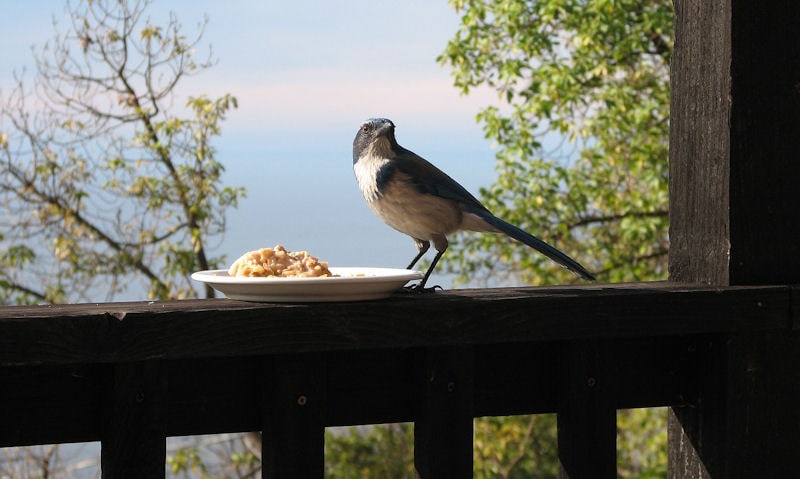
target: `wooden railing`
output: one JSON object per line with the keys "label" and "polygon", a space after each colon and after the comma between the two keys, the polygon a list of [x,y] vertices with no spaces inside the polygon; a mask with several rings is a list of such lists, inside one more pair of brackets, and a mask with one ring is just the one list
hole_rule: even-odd
{"label": "wooden railing", "polygon": [[[616,478],[616,409],[665,405],[703,412],[708,391],[720,386],[728,396],[738,394],[735,377],[750,373],[733,359],[740,339],[774,335],[788,338],[798,329],[796,289],[786,286],[712,288],[669,283],[627,285],[467,290],[396,296],[386,300],[354,303],[266,304],[214,300],[0,308],[0,446],[101,440],[103,477],[164,477],[166,436],[263,430],[264,478],[323,478],[325,426],[413,421],[415,425],[415,463],[421,478],[472,477],[472,420],[478,416],[558,412],[558,446],[563,478]],[[671,449],[671,460],[679,460],[681,445]]]}

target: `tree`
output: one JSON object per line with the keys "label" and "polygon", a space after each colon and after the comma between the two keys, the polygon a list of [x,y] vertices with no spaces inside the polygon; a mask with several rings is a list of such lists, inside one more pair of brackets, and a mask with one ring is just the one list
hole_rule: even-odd
{"label": "tree", "polygon": [[[480,86],[497,90],[500,104],[486,107],[477,116],[487,137],[497,143],[497,181],[480,193],[483,201],[494,213],[539,235],[574,256],[608,282],[665,278],[668,243],[668,202],[667,191],[669,106],[669,61],[672,48],[672,6],[669,0],[642,2],[638,0],[451,0],[452,5],[462,14],[461,26],[440,57],[440,62],[453,68],[454,83],[465,94]],[[499,236],[461,234],[451,246],[449,266],[463,278],[510,276],[532,284],[573,281],[573,277],[541,256]]]}
{"label": "tree", "polygon": [[25,479],[30,478],[42,478],[46,477],[53,478],[67,477],[69,468],[68,463],[69,459],[62,458],[63,449],[57,445],[43,445],[20,448],[0,448],[0,477],[5,478]]}
{"label": "tree", "polygon": [[204,479],[247,479],[261,476],[260,445],[260,436],[245,434],[217,434],[219,435],[172,438],[168,438],[167,445],[167,477],[176,477]]}
{"label": "tree", "polygon": [[475,430],[474,463],[475,477],[479,479],[540,479],[556,477],[558,473],[558,463],[556,442],[552,440],[556,434],[556,416],[552,414],[500,417],[488,417],[476,419],[474,423]]}
{"label": "tree", "polygon": [[198,294],[188,279],[194,270],[215,268],[224,259],[209,257],[209,242],[225,230],[225,209],[236,204],[244,189],[221,186],[222,164],[217,161],[212,143],[228,110],[237,106],[234,96],[188,98],[185,108],[176,107],[177,89],[185,77],[199,73],[213,65],[210,57],[199,62],[195,56],[205,23],[192,40],[187,39],[173,14],[162,24],[154,23],[145,15],[148,1],[84,1],[67,6],[68,26],[63,32],[55,23],[56,35],[35,54],[36,76],[31,88],[20,74],[11,95],[2,98],[0,116],[0,197],[5,213],[0,230],[0,302],[9,303],[84,301],[98,297],[110,300],[134,281],[146,286],[151,299],[192,297]]}
{"label": "tree", "polygon": [[325,476],[331,479],[414,478],[413,446],[413,423],[402,423],[361,427],[357,426],[327,429],[325,435]]}

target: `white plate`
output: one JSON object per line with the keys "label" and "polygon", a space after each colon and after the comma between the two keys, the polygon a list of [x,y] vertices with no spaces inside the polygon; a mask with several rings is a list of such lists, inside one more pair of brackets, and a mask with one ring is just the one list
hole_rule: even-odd
{"label": "white plate", "polygon": [[326,302],[367,300],[384,298],[389,296],[408,282],[414,280],[422,279],[423,274],[417,271],[402,269],[355,267],[330,267],[331,273],[337,276],[329,277],[299,278],[295,277],[230,277],[226,270],[211,270],[196,272],[191,275],[194,280],[207,283],[230,298],[237,300],[268,302]]}

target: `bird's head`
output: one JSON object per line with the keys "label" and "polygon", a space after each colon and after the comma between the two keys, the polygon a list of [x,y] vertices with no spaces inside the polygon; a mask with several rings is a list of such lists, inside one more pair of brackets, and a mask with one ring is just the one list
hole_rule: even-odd
{"label": "bird's head", "polygon": [[390,158],[395,150],[397,145],[394,132],[395,126],[390,119],[382,118],[371,118],[362,123],[353,141],[353,162],[356,163],[358,159],[366,154],[378,155],[383,157]]}

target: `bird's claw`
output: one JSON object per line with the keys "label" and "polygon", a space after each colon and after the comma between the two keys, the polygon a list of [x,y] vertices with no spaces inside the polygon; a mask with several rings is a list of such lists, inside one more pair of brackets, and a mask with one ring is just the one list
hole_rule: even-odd
{"label": "bird's claw", "polygon": [[424,284],[412,284],[414,285],[409,285],[402,288],[402,291],[411,294],[424,294],[436,292],[437,288],[440,290],[444,290],[440,285],[436,285],[431,287],[424,287]]}

